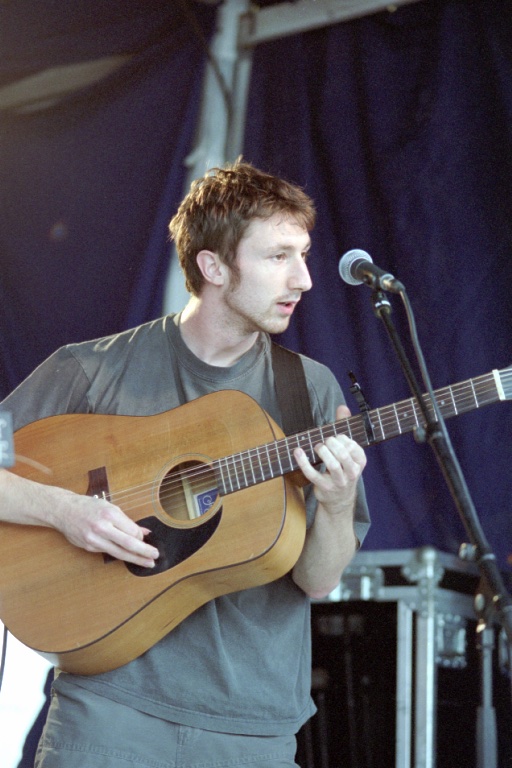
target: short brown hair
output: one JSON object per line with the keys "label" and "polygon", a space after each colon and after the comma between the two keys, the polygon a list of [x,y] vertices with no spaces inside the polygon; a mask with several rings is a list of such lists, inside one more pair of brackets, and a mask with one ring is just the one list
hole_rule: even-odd
{"label": "short brown hair", "polygon": [[239,158],[235,163],[212,169],[203,177],[195,180],[169,225],[170,234],[175,243],[180,263],[185,276],[187,290],[194,295],[199,296],[204,280],[196,260],[197,254],[204,249],[217,253],[225,264],[237,275],[236,258],[237,246],[251,221],[256,218],[266,219],[279,212],[295,219],[309,231],[313,229],[316,215],[314,203],[302,189],[277,177],[259,170]]}

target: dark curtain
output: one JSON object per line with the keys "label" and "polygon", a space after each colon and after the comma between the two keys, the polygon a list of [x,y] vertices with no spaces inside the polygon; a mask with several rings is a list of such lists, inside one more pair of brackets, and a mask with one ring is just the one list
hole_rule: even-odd
{"label": "dark curtain", "polygon": [[[511,6],[509,0],[425,0],[398,9],[262,45],[255,54],[244,152],[247,160],[299,183],[316,199],[319,214],[310,264],[315,286],[303,301],[284,342],[331,366],[350,399],[348,371],[355,373],[372,408],[410,396],[382,323],[373,314],[368,287],[347,287],[338,277],[338,258],[351,247],[363,248],[405,283],[415,312],[420,338],[435,388],[509,365],[510,304],[512,53]],[[2,85],[44,67],[121,53],[132,55],[124,67],[108,78],[39,111],[0,113],[0,180],[2,212],[0,235],[0,390],[4,395],[60,344],[112,333],[159,315],[168,264],[167,223],[181,198],[186,154],[192,149],[205,56],[203,39],[211,34],[217,8],[199,3],[137,2],[121,2],[77,4],[45,3],[45,11],[33,0],[19,6],[4,3],[0,9],[0,77]],[[365,547],[383,549],[432,545],[455,553],[465,534],[432,452],[409,435],[370,449],[366,479],[374,524]],[[455,418],[447,424],[483,525],[502,566],[512,550],[510,405],[502,403]],[[408,329],[400,301],[392,297],[393,318],[408,349]]]}
{"label": "dark curtain", "polygon": [[26,2],[17,11],[8,4],[0,7],[0,76],[4,84],[37,70],[119,54],[127,55],[127,63],[114,74],[43,109],[0,112],[0,189],[2,214],[0,228],[0,397],[7,393],[52,351],[62,344],[117,332],[160,315],[170,252],[167,225],[182,196],[185,173],[184,159],[192,147],[205,61],[205,44],[215,18],[215,9],[196,5],[194,25],[184,3],[130,2],[128,15],[126,4],[118,0],[108,3],[68,4],[56,1],[47,3]]}
{"label": "dark curtain", "polygon": [[[510,365],[512,310],[510,287],[512,275],[511,220],[512,19],[509,1],[431,0],[259,47],[256,57],[246,138],[246,158],[300,182],[317,201],[319,214],[310,264],[315,286],[304,298],[294,324],[284,336],[284,342],[330,365],[349,395],[348,371],[354,372],[372,408],[410,397],[410,392],[382,322],[375,316],[368,287],[348,287],[338,276],[338,260],[347,249],[362,248],[405,284],[416,318],[421,344],[435,389]],[[432,545],[454,553],[467,537],[431,449],[409,435],[370,449],[366,479],[374,523],[365,548],[388,549]],[[466,414],[446,424],[487,535],[503,566],[512,549],[511,406],[500,403],[480,412]],[[401,300],[390,295],[393,319],[410,357],[409,332]],[[357,412],[357,403],[349,394],[350,406]]]}

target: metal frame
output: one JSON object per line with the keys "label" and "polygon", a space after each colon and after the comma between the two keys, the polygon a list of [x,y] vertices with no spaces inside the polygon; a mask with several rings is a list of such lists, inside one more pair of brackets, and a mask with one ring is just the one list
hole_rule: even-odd
{"label": "metal frame", "polygon": [[[397,604],[397,652],[396,691],[395,768],[435,768],[436,762],[437,670],[440,665],[457,667],[464,664],[465,643],[459,631],[464,632],[466,620],[475,619],[474,595],[440,588],[440,583],[446,571],[455,571],[477,579],[478,571],[473,564],[464,562],[455,556],[440,552],[429,546],[416,550],[393,550],[358,553],[350,567],[346,570],[338,587],[329,596],[328,601],[372,600],[378,602],[392,602]],[[398,586],[386,585],[386,568],[399,566],[406,584]]]}

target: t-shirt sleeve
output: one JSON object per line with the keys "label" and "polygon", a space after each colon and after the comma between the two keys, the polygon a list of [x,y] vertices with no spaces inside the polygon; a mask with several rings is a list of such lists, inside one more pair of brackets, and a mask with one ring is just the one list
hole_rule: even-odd
{"label": "t-shirt sleeve", "polygon": [[64,413],[85,413],[89,411],[87,396],[89,382],[83,368],[66,346],[55,352],[40,365],[10,394],[2,401],[1,408],[11,413],[15,430],[39,419]]}

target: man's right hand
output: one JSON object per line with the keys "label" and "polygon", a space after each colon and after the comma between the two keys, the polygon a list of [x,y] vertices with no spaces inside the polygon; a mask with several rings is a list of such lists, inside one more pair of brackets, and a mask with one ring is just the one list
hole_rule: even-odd
{"label": "man's right hand", "polygon": [[102,552],[118,559],[144,567],[154,567],[155,561],[159,556],[158,550],[145,542],[144,537],[151,531],[140,526],[130,518],[118,507],[104,499],[80,495],[66,489],[37,483],[18,476],[4,469],[0,469],[0,520],[21,524],[40,525],[57,529],[66,537],[69,542],[90,552]]}

